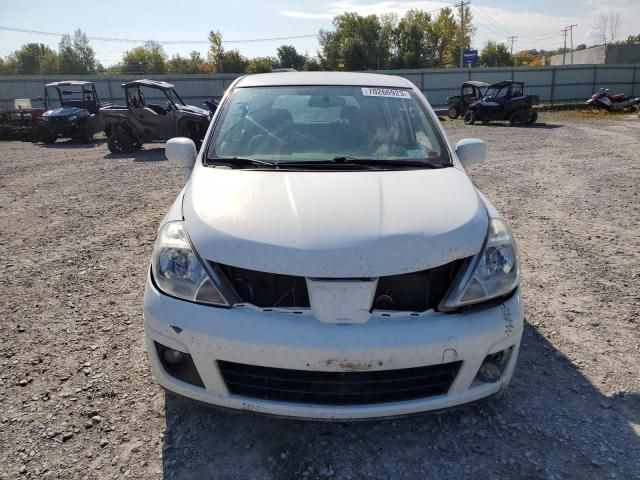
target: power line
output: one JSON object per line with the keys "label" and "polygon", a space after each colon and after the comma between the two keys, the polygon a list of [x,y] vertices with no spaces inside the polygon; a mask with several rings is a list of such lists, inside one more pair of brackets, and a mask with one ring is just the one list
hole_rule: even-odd
{"label": "power line", "polygon": [[[229,40],[223,40],[222,43],[247,43],[277,41],[317,37],[317,34],[307,34],[278,37]],[[96,41],[126,43],[144,43],[150,40],[121,38],[112,37],[92,36],[87,35],[87,39]],[[61,37],[66,34],[61,33],[44,31],[23,29],[3,26],[0,26],[0,30],[31,34]],[[157,40],[158,43],[165,45],[196,44],[208,44],[209,40]]]}

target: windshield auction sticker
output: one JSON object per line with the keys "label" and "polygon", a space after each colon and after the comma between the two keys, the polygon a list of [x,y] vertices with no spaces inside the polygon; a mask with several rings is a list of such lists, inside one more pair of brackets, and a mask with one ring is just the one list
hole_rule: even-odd
{"label": "windshield auction sticker", "polygon": [[366,87],[362,87],[362,94],[365,96],[390,97],[393,98],[410,98],[409,92],[405,90],[382,88]]}

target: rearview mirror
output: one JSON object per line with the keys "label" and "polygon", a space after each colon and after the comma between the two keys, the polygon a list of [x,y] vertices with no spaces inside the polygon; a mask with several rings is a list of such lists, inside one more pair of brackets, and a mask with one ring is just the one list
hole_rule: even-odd
{"label": "rearview mirror", "polygon": [[165,148],[165,156],[169,161],[182,167],[186,176],[190,176],[197,156],[197,152],[195,144],[191,139],[183,137],[176,137],[167,141]]}
{"label": "rearview mirror", "polygon": [[482,163],[486,159],[487,145],[483,140],[470,138],[460,140],[457,144],[455,150],[458,157],[463,166],[467,167],[474,164]]}

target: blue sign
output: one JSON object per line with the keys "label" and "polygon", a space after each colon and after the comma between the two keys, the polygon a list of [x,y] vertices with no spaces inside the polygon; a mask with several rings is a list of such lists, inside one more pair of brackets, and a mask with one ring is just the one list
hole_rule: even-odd
{"label": "blue sign", "polygon": [[478,63],[479,59],[478,54],[478,50],[467,50],[463,52],[463,63],[466,64],[474,63]]}

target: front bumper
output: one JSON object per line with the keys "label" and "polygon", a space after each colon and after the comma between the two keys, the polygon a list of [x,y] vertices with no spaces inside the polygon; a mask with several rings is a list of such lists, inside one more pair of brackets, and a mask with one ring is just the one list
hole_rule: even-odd
{"label": "front bumper", "polygon": [[[225,407],[286,416],[322,419],[359,419],[401,415],[448,408],[477,400],[497,393],[509,383],[514,371],[523,329],[523,316],[519,290],[501,304],[454,314],[432,312],[416,316],[374,317],[364,324],[329,324],[318,321],[309,313],[300,314],[263,311],[253,307],[219,308],[200,305],[172,298],[159,292],[147,276],[144,305],[144,323],[147,347],[153,374],[163,387],[185,397]],[[360,405],[321,405],[263,400],[230,394],[216,364],[220,360],[244,364],[298,370],[325,371],[373,371],[419,367],[461,361],[461,366],[447,393],[414,400]],[[165,370],[156,350],[156,342],[167,347],[190,354],[205,387],[200,387],[177,379]],[[512,348],[500,380],[487,384],[476,377],[485,356]]]}

